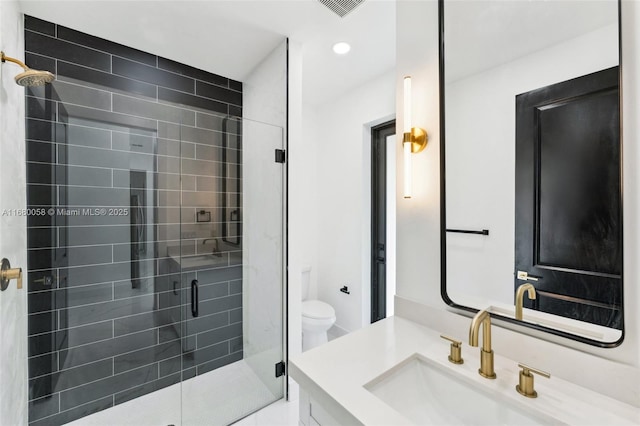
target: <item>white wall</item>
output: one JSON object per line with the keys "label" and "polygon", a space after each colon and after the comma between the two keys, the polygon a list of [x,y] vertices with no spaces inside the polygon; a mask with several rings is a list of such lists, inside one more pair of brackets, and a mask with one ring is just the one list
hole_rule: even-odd
{"label": "white wall", "polygon": [[[370,323],[370,187],[371,147],[370,130],[372,126],[393,119],[395,108],[395,71],[390,71],[337,98],[315,108],[315,126],[312,131],[304,131],[315,143],[317,182],[314,192],[317,196],[317,264],[316,273],[318,298],[332,305],[336,311],[336,327],[342,331],[350,332]],[[346,284],[351,294],[344,294],[338,290]]]}
{"label": "white wall", "polygon": [[285,165],[274,162],[274,149],[284,149],[284,129],[286,125],[286,39],[264,59],[243,82],[243,152],[242,156],[243,174],[243,190],[242,194],[243,218],[243,347],[245,360],[275,396],[280,396],[282,391],[281,383],[273,377],[273,366],[283,359],[283,334],[284,256],[284,191]]}
{"label": "white wall", "polygon": [[474,75],[452,82],[446,86],[446,117],[453,124],[446,129],[447,151],[447,227],[459,229],[490,229],[489,237],[450,233],[447,237],[447,289],[449,297],[457,303],[476,307],[485,306],[498,301],[509,306],[513,304],[513,279],[515,224],[515,97],[520,94],[618,65],[617,25],[611,25]]}
{"label": "white wall", "polygon": [[[460,321],[460,316],[447,311],[440,295],[438,156],[437,142],[439,138],[438,117],[438,48],[437,1],[412,2],[400,0],[397,4],[397,69],[396,82],[398,101],[402,99],[402,77],[407,74],[413,75],[414,96],[414,122],[428,130],[432,142],[425,152],[414,156],[414,197],[410,200],[398,199],[398,264],[397,295],[408,302],[396,306],[396,315],[421,319],[419,306],[431,307],[435,314],[429,317],[421,316],[436,328],[463,337],[468,333],[468,321]],[[586,386],[595,387],[600,391],[638,404],[638,381],[640,377],[640,353],[638,345],[640,334],[639,318],[636,312],[640,301],[638,282],[640,246],[640,178],[635,166],[640,163],[640,124],[635,119],[640,113],[640,84],[636,77],[640,72],[640,3],[635,1],[622,1],[622,59],[624,207],[625,234],[624,238],[625,314],[626,337],[619,347],[611,349],[599,348],[545,335],[539,337],[557,343],[553,344],[516,332],[498,332],[495,341],[496,352],[535,365]],[[403,118],[400,107],[397,112],[398,121]],[[529,334],[529,330],[517,329]]]}
{"label": "white wall", "polygon": [[[26,209],[26,181],[24,115],[24,89],[14,83],[14,76],[22,71],[18,66],[7,62],[0,65],[0,158],[2,162],[2,171],[0,175],[0,258],[7,257],[13,267],[21,267],[26,271],[27,246],[26,241],[26,220],[25,216],[6,215],[2,213],[5,209]],[[12,281],[8,289],[0,294],[0,318],[2,322],[0,328],[0,425],[22,425],[27,423],[27,291],[25,272],[23,289],[16,290],[16,281]],[[23,19],[16,1],[0,1],[0,49],[9,56],[24,60]]]}

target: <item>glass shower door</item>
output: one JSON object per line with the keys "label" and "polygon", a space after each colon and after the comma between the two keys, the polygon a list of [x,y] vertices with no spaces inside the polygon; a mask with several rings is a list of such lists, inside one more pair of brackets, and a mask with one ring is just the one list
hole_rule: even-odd
{"label": "glass shower door", "polygon": [[284,164],[276,161],[276,150],[283,150],[283,128],[236,117],[228,117],[197,112],[197,127],[183,125],[180,129],[181,147],[181,185],[180,256],[182,295],[182,424],[186,426],[229,424],[283,397],[284,393],[284,375],[276,376],[277,365],[283,360],[284,236]]}

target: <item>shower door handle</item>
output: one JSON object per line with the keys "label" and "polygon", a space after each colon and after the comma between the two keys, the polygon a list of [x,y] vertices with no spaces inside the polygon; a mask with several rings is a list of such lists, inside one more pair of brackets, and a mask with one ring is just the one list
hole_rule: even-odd
{"label": "shower door handle", "polygon": [[194,279],[191,283],[191,308],[192,316],[194,317],[198,317],[198,306],[199,302],[198,293],[198,280]]}

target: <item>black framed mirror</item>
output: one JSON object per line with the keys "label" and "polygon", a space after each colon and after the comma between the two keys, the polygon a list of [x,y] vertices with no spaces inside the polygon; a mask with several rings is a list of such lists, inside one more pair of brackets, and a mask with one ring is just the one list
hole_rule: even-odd
{"label": "black framed mirror", "polygon": [[441,295],[446,304],[463,311],[487,309],[500,320],[601,347],[616,347],[624,338],[623,284],[623,240],[620,87],[620,0],[572,1],[515,0],[511,1],[439,0],[441,243]]}

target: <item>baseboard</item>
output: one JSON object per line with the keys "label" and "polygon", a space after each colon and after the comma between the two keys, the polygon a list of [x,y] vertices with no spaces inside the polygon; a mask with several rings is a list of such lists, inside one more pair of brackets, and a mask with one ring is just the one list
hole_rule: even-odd
{"label": "baseboard", "polygon": [[349,331],[335,324],[328,330],[327,334],[329,342],[330,341],[336,339],[345,335],[349,334]]}

